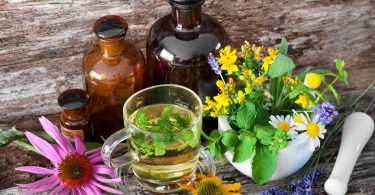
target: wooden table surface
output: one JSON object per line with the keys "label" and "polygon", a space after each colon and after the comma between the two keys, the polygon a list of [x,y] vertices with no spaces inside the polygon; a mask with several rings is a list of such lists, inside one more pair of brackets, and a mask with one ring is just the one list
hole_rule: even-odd
{"label": "wooden table surface", "polygon": [[[0,127],[16,125],[20,130],[41,130],[37,118],[43,114],[57,124],[60,110],[56,101],[58,94],[69,88],[82,87],[81,72],[81,58],[94,38],[91,28],[95,20],[103,15],[116,14],[127,18],[130,24],[127,38],[133,40],[143,51],[148,30],[154,21],[170,12],[170,7],[166,0],[41,0],[0,0]],[[206,0],[203,11],[217,19],[226,30],[232,45],[238,47],[244,40],[268,46],[277,46],[283,35],[289,40],[289,55],[296,61],[298,71],[308,65],[318,68],[334,69],[333,62],[334,58],[343,58],[346,62],[350,84],[349,88],[339,87],[339,91],[346,95],[363,90],[375,79],[375,4],[373,0],[311,0],[307,1],[293,0],[278,1],[270,0]],[[11,144],[0,149],[0,194],[18,194],[20,189],[12,187],[15,183],[30,182],[39,178],[33,175],[13,171],[16,166],[29,165],[48,166],[47,160]],[[375,140],[373,136],[361,155],[349,183],[348,194],[375,194]],[[241,182],[243,194],[252,194],[274,185],[286,182],[291,178],[262,186],[254,185],[250,179],[245,177],[224,161],[223,165],[218,164],[218,174],[226,182]],[[333,165],[329,164],[315,189],[318,194],[324,194],[323,184]],[[370,111],[372,118],[375,118],[375,111],[373,107]],[[136,194],[145,194],[143,190],[138,189]],[[368,104],[371,98],[367,98],[362,106]],[[338,147],[338,140],[332,148]]]}

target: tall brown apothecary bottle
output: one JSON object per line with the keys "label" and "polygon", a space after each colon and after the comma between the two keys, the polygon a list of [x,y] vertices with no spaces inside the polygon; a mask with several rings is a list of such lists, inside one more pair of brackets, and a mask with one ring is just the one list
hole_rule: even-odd
{"label": "tall brown apothecary bottle", "polygon": [[145,63],[144,58],[140,50],[134,45],[124,38],[128,29],[128,24],[126,20],[118,16],[110,15],[99,18],[95,23],[93,29],[97,37],[97,42],[89,48],[83,59],[83,71],[86,89],[89,94],[90,98],[89,106],[93,123],[94,135],[97,141],[101,141],[101,135],[105,138],[122,128],[124,124],[123,121],[122,108],[124,103],[129,96],[135,92],[143,88],[144,84]]}
{"label": "tall brown apothecary bottle", "polygon": [[[161,18],[154,23],[149,32],[147,40],[147,86],[166,83],[171,83],[183,85],[190,88],[199,94],[200,98],[204,100],[205,96],[214,96],[217,92],[217,88],[215,85],[217,77],[211,69],[207,61],[207,57],[209,53],[216,51],[227,44],[227,37],[225,32],[221,25],[211,16],[202,13],[202,6],[205,0],[168,0],[172,7],[172,13]],[[212,123],[208,129],[216,128]],[[207,123],[207,118],[204,122],[207,130],[207,124],[213,121]]]}

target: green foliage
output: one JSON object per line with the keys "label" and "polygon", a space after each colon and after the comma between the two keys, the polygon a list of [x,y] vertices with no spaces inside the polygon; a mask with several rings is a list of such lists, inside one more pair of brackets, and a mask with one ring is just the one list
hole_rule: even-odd
{"label": "green foliage", "polygon": [[271,65],[269,70],[269,74],[271,78],[274,78],[279,77],[291,71],[295,68],[295,64],[294,64],[293,60],[286,56],[280,53],[279,53]]}
{"label": "green foliage", "polygon": [[272,143],[274,135],[276,134],[277,129],[269,125],[256,125],[254,128],[255,133],[258,140],[264,145],[270,145]]}
{"label": "green foliage", "polygon": [[282,149],[286,147],[287,147],[289,138],[290,138],[287,134],[287,133],[280,129],[277,129],[277,130],[273,138],[273,141],[270,143],[269,148],[271,151],[276,153],[280,150],[278,149]]}
{"label": "green foliage", "polygon": [[259,184],[263,184],[269,181],[273,174],[276,168],[277,162],[277,153],[270,150],[269,147],[265,146],[261,144],[257,144],[256,151],[256,153],[253,159],[252,164],[252,176],[254,181]]}
{"label": "green foliage", "polygon": [[145,110],[146,109],[142,108],[136,113],[135,119],[136,117],[136,121],[135,123],[137,127],[145,129],[145,127],[146,129],[148,125],[149,127],[149,120],[145,112]]}
{"label": "green foliage", "polygon": [[223,144],[224,145],[228,147],[234,147],[236,145],[238,138],[238,132],[233,130],[229,130],[222,133],[222,137],[221,141]]}
{"label": "green foliage", "polygon": [[241,105],[236,116],[236,123],[239,128],[244,129],[250,129],[253,125],[256,115],[256,111],[255,106],[252,102],[246,101],[245,103]]}
{"label": "green foliage", "polygon": [[6,145],[14,140],[24,137],[24,133],[20,131],[18,131],[15,127],[12,127],[8,128],[4,128],[6,129],[0,128],[0,146],[2,146]]}
{"label": "green foliage", "polygon": [[238,140],[234,148],[234,152],[233,161],[234,162],[240,163],[245,161],[250,158],[255,148],[255,143],[256,145],[257,140],[253,133],[247,132],[243,133],[242,133],[238,136]]}
{"label": "green foliage", "polygon": [[281,41],[280,47],[279,49],[279,53],[284,54],[282,55],[287,55],[288,49],[288,44],[285,38],[283,37]]}

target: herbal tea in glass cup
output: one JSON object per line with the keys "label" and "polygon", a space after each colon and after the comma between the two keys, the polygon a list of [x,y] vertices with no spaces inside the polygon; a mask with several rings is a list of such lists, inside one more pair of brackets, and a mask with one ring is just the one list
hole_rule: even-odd
{"label": "herbal tea in glass cup", "polygon": [[[190,89],[182,86],[171,84],[150,87],[133,94],[125,103],[123,109],[125,128],[110,136],[105,142],[102,149],[102,155],[103,159],[106,164],[115,168],[130,164],[136,178],[144,187],[153,192],[164,193],[174,192],[180,190],[180,188],[177,183],[185,183],[194,180],[200,153],[200,138],[202,123],[202,103],[198,95]],[[126,139],[128,152],[117,157],[114,154]]]}

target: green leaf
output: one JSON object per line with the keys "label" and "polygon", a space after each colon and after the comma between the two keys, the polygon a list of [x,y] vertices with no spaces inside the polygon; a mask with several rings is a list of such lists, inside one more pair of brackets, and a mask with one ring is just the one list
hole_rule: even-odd
{"label": "green leaf", "polygon": [[327,85],[327,88],[331,91],[335,98],[337,102],[337,105],[339,105],[340,101],[340,96],[332,85]]}
{"label": "green leaf", "polygon": [[0,128],[0,146],[2,146],[6,145],[14,140],[24,137],[24,132],[20,131],[19,131],[14,127],[10,127],[12,128],[6,128],[4,129]]}
{"label": "green leaf", "polygon": [[328,102],[329,101],[328,98],[325,93],[323,93],[317,90],[313,90],[316,95],[317,93],[318,98],[319,97],[324,101]]}
{"label": "green leaf", "polygon": [[256,149],[256,153],[253,159],[252,164],[252,176],[255,183],[260,184],[264,184],[268,182],[272,176],[276,168],[277,162],[277,153],[275,152],[271,152],[268,147],[261,144],[257,144]]}
{"label": "green leaf", "polygon": [[269,75],[273,78],[279,77],[288,72],[293,70],[295,67],[295,65],[293,61],[288,57],[280,53],[279,53],[271,65],[269,71]]}
{"label": "green leaf", "polygon": [[265,125],[269,123],[269,119],[270,115],[263,107],[261,104],[259,107],[258,105],[257,112],[255,120],[255,124],[258,124]]}
{"label": "green leaf", "polygon": [[210,143],[206,145],[207,150],[210,152],[213,157],[218,159],[222,160],[222,154],[220,144],[217,143],[219,142],[210,142]]}
{"label": "green leaf", "polygon": [[50,143],[55,143],[55,140],[44,131],[39,131],[35,132],[35,134],[42,138]]}
{"label": "green leaf", "polygon": [[254,128],[254,129],[256,136],[260,141],[263,145],[268,145],[272,143],[273,139],[274,136],[277,130],[277,129],[269,125],[256,125]]}
{"label": "green leaf", "polygon": [[310,72],[311,67],[310,66],[306,68],[298,75],[298,80],[303,81],[304,81],[307,74],[308,73]]}
{"label": "green leaf", "polygon": [[149,120],[145,112],[145,110],[146,109],[142,108],[138,110],[135,117],[136,119],[135,125],[140,128],[141,128],[145,129],[149,124]]}
{"label": "green leaf", "polygon": [[279,49],[279,53],[284,54],[282,55],[287,55],[288,48],[288,44],[284,36],[281,41],[280,47]]}
{"label": "green leaf", "polygon": [[292,99],[296,98],[299,95],[303,93],[305,93],[309,91],[310,91],[310,87],[309,89],[308,87],[304,85],[301,85],[299,86],[294,90],[289,93],[289,98]]}
{"label": "green leaf", "polygon": [[227,130],[229,131],[225,131],[222,135],[222,137],[221,141],[223,144],[224,145],[228,147],[234,147],[238,139],[238,132],[233,130]]}
{"label": "green leaf", "polygon": [[337,71],[338,69],[339,71],[344,69],[345,64],[344,60],[340,59],[336,59],[335,62]]}
{"label": "green leaf", "polygon": [[248,129],[252,128],[256,116],[256,112],[255,105],[251,102],[247,101],[243,104],[242,104],[238,110],[236,117],[236,122],[237,126],[241,129]]}
{"label": "green leaf", "polygon": [[12,142],[26,149],[27,150],[33,151],[34,152],[38,154],[41,154],[35,147],[31,145],[19,140],[16,140]]}
{"label": "green leaf", "polygon": [[316,70],[312,70],[311,72],[319,74],[325,76],[332,76],[336,77],[336,74],[329,70],[325,69],[314,69]]}
{"label": "green leaf", "polygon": [[171,115],[173,110],[172,106],[167,106],[163,111],[158,121],[158,126],[159,126],[161,130],[165,131],[169,131],[173,128],[172,127],[170,123],[169,119]]}
{"label": "green leaf", "polygon": [[89,150],[91,150],[96,149],[102,147],[102,144],[94,142],[84,142],[84,144],[86,147],[87,152]]}
{"label": "green leaf", "polygon": [[245,161],[250,158],[252,153],[255,148],[255,145],[257,141],[256,137],[252,134],[246,133],[247,134],[242,134],[240,135],[236,145],[235,144],[234,151],[233,162],[235,162],[240,163]]}
{"label": "green leaf", "polygon": [[269,148],[272,152],[276,152],[276,153],[280,150],[278,149],[282,149],[286,147],[287,147],[288,143],[289,143],[288,140],[290,137],[287,133],[280,129],[277,129],[277,130],[273,138],[273,140],[270,145]]}

